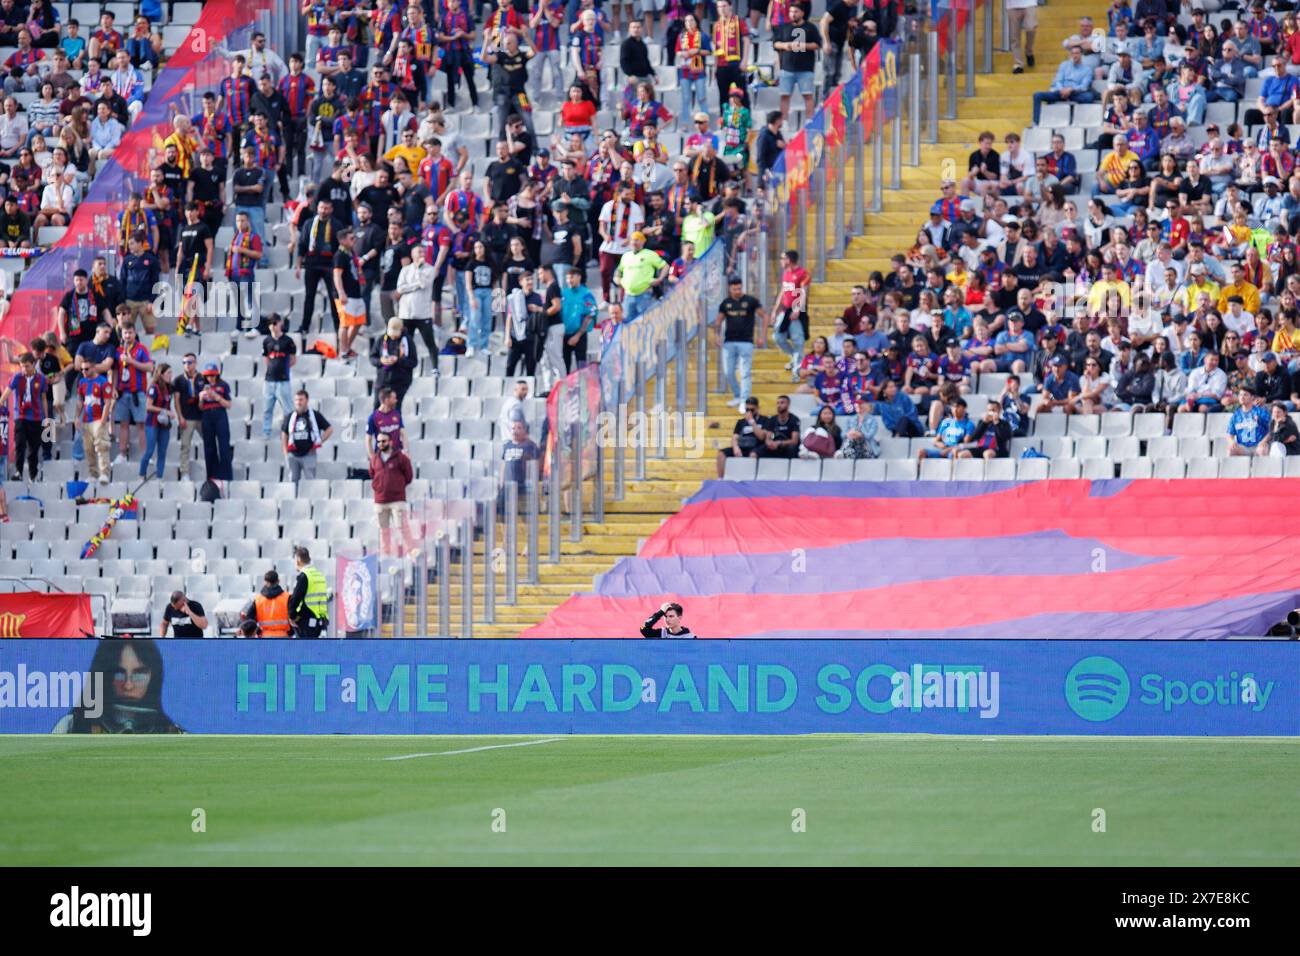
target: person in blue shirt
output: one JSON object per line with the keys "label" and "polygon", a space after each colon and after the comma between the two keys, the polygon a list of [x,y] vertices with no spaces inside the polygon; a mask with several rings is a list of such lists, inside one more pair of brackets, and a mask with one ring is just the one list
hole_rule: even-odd
{"label": "person in blue shirt", "polygon": [[1060,64],[1051,87],[1048,91],[1035,92],[1033,98],[1034,125],[1038,124],[1043,104],[1060,102],[1083,103],[1094,103],[1098,96],[1092,88],[1093,72],[1083,61],[1083,51],[1081,46],[1075,45],[1069,50],[1069,59]]}
{"label": "person in blue shirt", "polygon": [[1233,456],[1265,456],[1269,454],[1270,414],[1264,404],[1259,402],[1252,385],[1244,385],[1239,388],[1239,407],[1233,412],[1228,426],[1229,444],[1229,454]]}
{"label": "person in blue shirt", "polygon": [[906,394],[902,393],[896,381],[888,379],[882,389],[875,407],[884,425],[895,437],[922,437],[925,431],[918,415],[915,403]]}
{"label": "person in blue shirt", "polygon": [[962,445],[972,439],[975,428],[967,414],[967,403],[964,398],[957,397],[952,404],[952,414],[941,421],[938,427],[933,446],[922,447],[917,454],[918,461],[928,458],[954,458],[963,450]]}
{"label": "person in blue shirt", "polygon": [[1027,373],[1032,362],[1035,346],[1034,335],[1024,329],[1024,316],[1018,311],[1012,311],[1007,317],[1008,328],[998,333],[994,340],[995,359],[998,372],[1006,372]]}
{"label": "person in blue shirt", "polygon": [[1250,125],[1262,124],[1264,111],[1269,108],[1275,109],[1280,116],[1286,117],[1292,112],[1297,100],[1297,93],[1300,82],[1297,78],[1288,74],[1286,57],[1278,56],[1272,59],[1272,72],[1263,79],[1255,108],[1246,112],[1245,122]]}
{"label": "person in blue shirt", "polygon": [[565,286],[561,294],[561,314],[564,326],[563,362],[566,370],[574,368],[570,357],[576,357],[577,368],[585,367],[587,352],[587,334],[594,325],[598,307],[594,294],[583,284],[582,270],[570,269],[565,274]]}
{"label": "person in blue shirt", "polygon": [[888,336],[880,332],[872,320],[864,320],[862,330],[853,338],[859,353],[866,353],[870,358],[874,359],[888,348],[889,342]]}
{"label": "person in blue shirt", "polygon": [[1042,383],[1042,400],[1036,413],[1051,412],[1059,407],[1068,415],[1076,402],[1081,390],[1079,377],[1068,366],[1068,361],[1062,353],[1052,359]]}

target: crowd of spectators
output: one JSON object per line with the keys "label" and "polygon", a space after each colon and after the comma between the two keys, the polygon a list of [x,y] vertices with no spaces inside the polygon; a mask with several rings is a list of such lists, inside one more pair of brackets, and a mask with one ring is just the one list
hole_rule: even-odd
{"label": "crowd of spectators", "polygon": [[[1163,0],[1115,1],[1103,29],[1085,17],[1064,44],[1051,88],[1035,95],[1035,121],[1052,125],[1033,129],[1041,150],[1027,150],[1019,133],[982,133],[963,174],[945,180],[911,249],[894,256],[889,274],[874,273],[858,287],[831,337],[819,337],[791,368],[799,390],[813,393],[843,421],[867,402],[895,436],[936,436],[920,456],[982,454],[975,430],[989,421],[998,455],[1009,454],[1009,438],[1027,434],[1031,415],[1158,411],[1167,414],[1167,435],[1178,412],[1230,412],[1230,454],[1300,454],[1288,413],[1300,408],[1300,258],[1300,172],[1295,140],[1300,90],[1300,27],[1294,14],[1257,1],[1247,9],[1222,9],[1217,24],[1199,2],[1185,12]],[[1007,373],[1002,393],[966,414],[977,373]],[[1089,150],[1099,157],[1095,165],[1079,161]]]}

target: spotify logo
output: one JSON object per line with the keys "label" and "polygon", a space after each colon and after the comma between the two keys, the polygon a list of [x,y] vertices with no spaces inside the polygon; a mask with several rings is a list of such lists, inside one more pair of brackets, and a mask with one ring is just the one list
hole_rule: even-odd
{"label": "spotify logo", "polygon": [[1091,656],[1078,661],[1068,672],[1065,682],[1065,696],[1070,707],[1079,717],[1092,722],[1102,722],[1112,719],[1124,710],[1130,698],[1130,680],[1125,670],[1113,659],[1103,656]]}

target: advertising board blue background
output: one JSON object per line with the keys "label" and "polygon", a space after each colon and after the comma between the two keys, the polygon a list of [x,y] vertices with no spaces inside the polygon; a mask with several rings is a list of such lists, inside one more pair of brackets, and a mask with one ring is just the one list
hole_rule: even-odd
{"label": "advertising board blue background", "polygon": [[[476,734],[645,733],[764,734],[894,732],[962,734],[1300,735],[1300,644],[1293,642],[865,641],[432,641],[303,642],[170,640],[156,642],[164,661],[163,709],[190,733],[265,734]],[[18,683],[19,673],[85,671],[99,642],[68,640],[0,641],[0,733],[49,733],[68,708],[31,705]]]}

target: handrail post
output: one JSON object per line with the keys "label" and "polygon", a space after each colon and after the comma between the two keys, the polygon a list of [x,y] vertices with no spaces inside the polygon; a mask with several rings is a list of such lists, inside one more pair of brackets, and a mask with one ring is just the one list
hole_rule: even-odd
{"label": "handrail post", "polygon": [[582,530],[583,492],[583,438],[581,420],[571,426],[571,447],[573,502],[571,507],[569,539],[571,543],[581,542]]}
{"label": "handrail post", "polygon": [[863,117],[859,117],[852,125],[852,144],[854,173],[853,204],[853,234],[860,236],[865,234],[865,190],[866,174],[865,151],[865,131],[863,127]]}
{"label": "handrail post", "polygon": [[947,83],[944,118],[949,121],[957,118],[957,59],[958,27],[958,12],[956,6],[950,6],[947,19],[948,25],[948,44],[946,60]]}
{"label": "handrail post", "polygon": [[444,521],[443,527],[438,536],[438,555],[439,625],[440,637],[451,637],[450,590],[451,564],[450,536]]}
{"label": "handrail post", "polygon": [[965,38],[965,96],[970,99],[976,95],[976,74],[977,40],[975,24],[976,18],[975,0],[964,0],[967,10],[967,28]]}
{"label": "handrail post", "polygon": [[473,559],[474,537],[474,520],[472,516],[467,516],[461,520],[462,536],[462,552],[461,556],[462,576],[462,638],[469,639],[473,637]]}
{"label": "handrail post", "polygon": [[913,51],[909,56],[908,81],[909,116],[909,155],[908,164],[915,167],[920,165],[921,128],[924,122],[921,99],[921,57],[919,52]]}
{"label": "handrail post", "polygon": [[982,44],[982,63],[981,72],[990,75],[993,71],[994,47],[994,12],[995,0],[984,0],[984,8]]}
{"label": "handrail post", "polygon": [[871,212],[880,213],[883,209],[883,102],[877,97],[874,108],[874,118],[872,136],[872,193]]}
{"label": "handrail post", "polygon": [[[497,557],[495,499],[482,502],[484,537],[484,606],[483,621],[489,625],[495,623],[496,583],[496,563]],[[512,479],[507,482],[513,488],[517,487]]]}
{"label": "handrail post", "polygon": [[613,468],[614,476],[613,501],[623,501],[625,496],[625,479],[626,461],[625,450],[627,435],[627,410],[625,404],[623,375],[620,373],[616,378],[614,390],[615,398],[615,405],[613,413],[614,429],[614,442],[612,449],[614,460]]}
{"label": "handrail post", "polygon": [[815,225],[816,233],[814,245],[817,251],[817,260],[814,272],[816,282],[826,282],[826,179],[825,156],[823,155],[813,174],[816,203]]}
{"label": "handrail post", "polygon": [[527,548],[527,583],[536,585],[539,581],[539,531],[540,463],[536,458],[527,464],[528,486],[527,493],[528,503]]}
{"label": "handrail post", "polygon": [[[505,529],[506,573],[505,604],[512,606],[516,605],[518,600],[518,544],[517,535],[519,495],[518,483],[509,479],[504,486],[505,504]],[[536,461],[529,461],[527,465],[535,467]],[[531,486],[533,475],[527,475]],[[535,520],[536,515],[534,511],[529,518]],[[533,556],[530,548],[529,558],[531,562]],[[530,533],[530,544],[533,537]]]}
{"label": "handrail post", "polygon": [[927,55],[926,77],[928,93],[923,102],[926,113],[925,131],[925,142],[931,144],[938,142],[939,96],[939,76],[941,69],[941,63],[939,53],[938,33],[932,22],[926,31]]}

